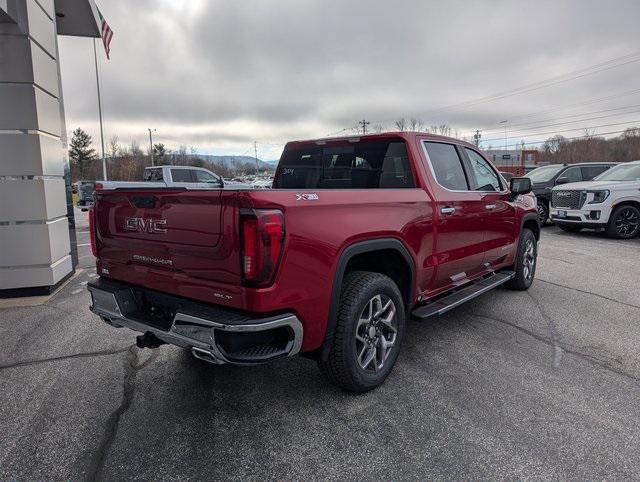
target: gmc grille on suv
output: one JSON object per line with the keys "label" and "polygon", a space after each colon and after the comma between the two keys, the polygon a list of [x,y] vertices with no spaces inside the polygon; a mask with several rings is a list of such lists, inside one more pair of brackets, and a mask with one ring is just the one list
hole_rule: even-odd
{"label": "gmc grille on suv", "polygon": [[556,191],[555,189],[552,193],[552,198],[551,203],[552,207],[557,208],[581,209],[586,199],[586,192],[574,190],[562,190]]}

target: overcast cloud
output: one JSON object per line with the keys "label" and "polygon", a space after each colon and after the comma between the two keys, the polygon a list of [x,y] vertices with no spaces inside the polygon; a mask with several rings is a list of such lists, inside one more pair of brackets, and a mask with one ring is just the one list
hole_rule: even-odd
{"label": "overcast cloud", "polygon": [[[476,128],[495,129],[498,122],[537,112],[640,88],[640,61],[554,86],[462,109],[432,110],[522,86],[640,50],[640,4],[637,0],[595,1],[396,1],[392,2],[307,0],[270,1],[140,0],[102,0],[98,5],[114,31],[110,62],[101,53],[105,136],[118,135],[123,144],[135,139],[146,147],[146,127],[157,128],[156,140],[174,148],[181,144],[196,147],[200,153],[244,153],[255,139],[260,142],[260,157],[276,159],[285,140],[323,136],[350,127],[363,118],[390,129],[394,118],[417,116],[428,125],[448,122],[462,135]],[[91,40],[61,37],[61,61],[68,131],[81,126],[99,140]],[[640,92],[599,103],[540,116],[542,120],[577,113],[640,104]],[[640,108],[638,112],[584,124],[595,125],[640,119]],[[485,138],[494,138],[496,133],[487,131]]]}

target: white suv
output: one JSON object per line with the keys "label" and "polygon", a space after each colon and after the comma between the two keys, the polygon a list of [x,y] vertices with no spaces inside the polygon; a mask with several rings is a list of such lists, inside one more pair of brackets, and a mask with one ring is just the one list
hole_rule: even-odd
{"label": "white suv", "polygon": [[554,187],[551,194],[550,219],[564,231],[576,232],[584,228],[595,229],[605,231],[611,237],[627,239],[632,238],[640,233],[640,160],[620,164],[599,175],[593,181],[572,183]]}

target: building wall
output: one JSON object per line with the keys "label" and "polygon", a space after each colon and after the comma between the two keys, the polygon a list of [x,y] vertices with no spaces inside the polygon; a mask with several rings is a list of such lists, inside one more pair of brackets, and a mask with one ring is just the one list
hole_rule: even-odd
{"label": "building wall", "polygon": [[53,0],[0,0],[0,97],[0,290],[10,290],[22,288],[51,287],[73,272],[74,262],[71,240],[75,241],[68,175],[64,113],[61,100],[62,91],[59,69],[55,10]]}

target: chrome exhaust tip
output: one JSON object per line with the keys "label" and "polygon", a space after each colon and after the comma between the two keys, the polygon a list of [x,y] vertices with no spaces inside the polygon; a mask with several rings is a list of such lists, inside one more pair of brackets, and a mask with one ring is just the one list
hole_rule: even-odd
{"label": "chrome exhaust tip", "polygon": [[210,363],[217,364],[224,364],[224,361],[217,358],[210,352],[200,348],[196,347],[192,347],[191,350],[192,355],[196,358]]}

